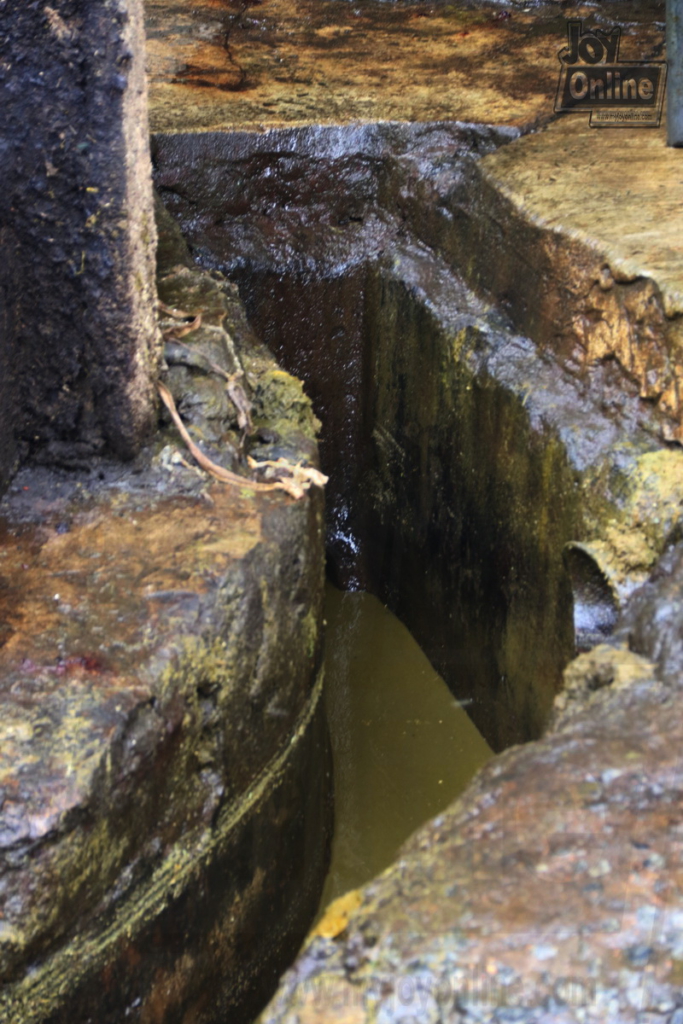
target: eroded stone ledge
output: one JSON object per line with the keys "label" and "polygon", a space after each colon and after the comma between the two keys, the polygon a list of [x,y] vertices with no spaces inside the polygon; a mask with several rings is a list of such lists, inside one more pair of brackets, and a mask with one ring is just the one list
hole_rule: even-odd
{"label": "eroded stone ledge", "polygon": [[[267,492],[216,482],[191,464],[174,429],[167,429],[128,467],[97,460],[89,471],[22,469],[2,502],[0,700],[1,761],[0,860],[3,912],[0,928],[0,1018],[8,1024],[96,1019],[114,1024],[132,1013],[139,1021],[242,1019],[252,1016],[305,931],[316,904],[326,866],[330,808],[327,739],[320,708],[320,639],[322,596],[322,494],[316,488],[297,501],[277,490]],[[298,381],[283,372],[248,330],[235,292],[220,278],[192,270],[186,255],[162,224],[161,287],[171,279],[173,301],[199,308],[205,316],[204,335],[187,337],[188,348],[211,341],[217,364],[230,352],[242,367],[245,391],[253,400],[254,452],[265,458],[315,459],[315,419]],[[207,373],[185,369],[184,384],[168,382],[195,413],[188,427],[215,457],[239,462],[237,411],[224,405],[213,418],[192,396],[193,371],[201,384]]]}

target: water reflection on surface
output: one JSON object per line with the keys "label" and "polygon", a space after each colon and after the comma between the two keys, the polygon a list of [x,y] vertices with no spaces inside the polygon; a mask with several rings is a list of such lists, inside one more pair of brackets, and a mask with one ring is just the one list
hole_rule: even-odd
{"label": "water reflection on surface", "polygon": [[335,832],[331,866],[321,901],[321,908],[339,895],[362,884],[387,867],[394,858],[400,845],[419,825],[435,815],[461,793],[477,769],[494,754],[404,626],[375,597],[364,593],[343,593],[328,584],[326,599],[326,704],[334,756],[335,796]]}

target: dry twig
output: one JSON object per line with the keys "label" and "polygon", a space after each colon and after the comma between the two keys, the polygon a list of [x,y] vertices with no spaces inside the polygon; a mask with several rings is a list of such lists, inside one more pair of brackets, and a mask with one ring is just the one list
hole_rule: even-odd
{"label": "dry twig", "polygon": [[322,487],[329,479],[317,470],[297,464],[293,464],[282,458],[276,461],[257,462],[249,457],[248,461],[252,468],[266,467],[277,472],[277,478],[271,482],[265,483],[250,480],[226,469],[207,457],[193,441],[181,419],[170,391],[159,381],[157,386],[161,398],[169,412],[181,436],[198,465],[212,476],[224,482],[261,491],[282,490],[297,500],[303,496],[312,484]]}

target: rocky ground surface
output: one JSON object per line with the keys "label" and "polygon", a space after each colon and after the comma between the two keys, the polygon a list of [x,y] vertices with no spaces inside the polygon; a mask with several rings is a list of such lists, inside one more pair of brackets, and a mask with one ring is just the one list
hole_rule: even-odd
{"label": "rocky ground surface", "polygon": [[[350,257],[368,210],[357,198],[369,182],[378,223],[387,198],[412,232],[492,299],[520,332],[560,357],[537,378],[513,381],[514,402],[542,427],[554,416],[548,379],[560,367],[594,395],[608,379],[606,415],[649,432],[646,446],[633,453],[626,430],[624,468],[636,456],[641,479],[626,487],[619,521],[584,539],[605,569],[600,584],[626,605],[616,639],[570,664],[549,733],[534,743],[509,749],[485,768],[459,802],[412,837],[394,867],[352,899],[309,942],[262,1019],[273,1023],[494,1021],[680,1024],[683,1019],[683,935],[678,553],[675,548],[629,603],[629,570],[642,582],[666,544],[677,538],[679,454],[660,447],[679,430],[680,257],[676,242],[681,181],[675,156],[663,155],[661,135],[619,131],[619,143],[568,118],[538,135],[517,136],[550,122],[567,19],[623,23],[622,50],[635,60],[661,56],[663,11],[655,4],[586,7],[365,3],[269,1],[256,4],[148,2],[153,131],[181,165],[197,139],[205,169],[221,151],[233,165],[240,149],[263,180],[274,175],[295,194],[305,184],[311,144],[323,147],[330,182],[345,139],[317,127],[399,121],[450,122],[427,155],[414,145],[388,192],[376,132],[358,130],[340,194],[352,183],[325,229],[343,236]],[[125,470],[98,461],[86,475],[65,452],[63,469],[22,471],[2,504],[2,624],[0,876],[4,899],[0,933],[2,1021],[211,1021],[249,1015],[305,926],[325,860],[325,745],[317,712],[322,514],[315,489],[298,499],[290,489],[308,481],[277,466],[261,472],[271,485],[286,476],[290,491],[253,489],[240,447],[247,436],[255,459],[312,461],[315,422],[303,390],[249,336],[233,287],[173,250],[161,270],[167,389],[214,479],[197,469],[167,416],[164,436]],[[211,223],[195,209],[184,226],[201,232],[255,216],[248,172]],[[298,215],[276,188],[256,213],[278,245],[277,217]],[[608,202],[626,212],[628,231],[601,214]],[[211,205],[224,185],[216,167],[206,186]],[[163,183],[180,213],[182,180]],[[304,223],[295,258],[319,229]],[[375,237],[379,251],[395,230],[383,222]],[[624,168],[624,146],[638,155]],[[560,279],[572,285],[555,300]]]}
{"label": "rocky ground surface", "polygon": [[326,734],[320,712],[320,638],[322,599],[322,497],[320,488],[282,468],[261,470],[259,485],[241,450],[242,441],[262,460],[315,461],[315,419],[299,382],[282,371],[249,331],[235,289],[217,276],[196,271],[168,223],[161,225],[159,285],[169,368],[163,377],[201,454],[215,461],[214,472],[236,472],[234,482],[217,479],[199,468],[171,421],[131,465],[97,461],[88,468],[25,468],[2,500],[0,700],[0,977],[0,1018],[3,1022],[161,1020],[215,1020],[217,1011],[244,1020],[253,1014],[304,932],[316,905],[326,863],[329,803]]}
{"label": "rocky ground surface", "polygon": [[[203,149],[195,168],[217,154],[230,179],[217,216],[202,217],[202,205],[217,209],[209,175],[193,208],[179,173],[166,179],[167,197],[205,259],[228,237],[220,257],[239,275],[244,244],[258,273],[266,263],[253,240],[260,232],[283,254],[272,263],[309,277],[320,232],[337,233],[350,268],[362,232],[396,259],[395,237],[377,212],[382,206],[449,263],[477,293],[495,301],[504,317],[537,345],[537,370],[509,384],[533,423],[554,424],[572,456],[587,465],[606,439],[614,454],[594,483],[612,490],[618,513],[597,510],[567,558],[583,581],[585,602],[612,601],[607,633],[623,608],[615,639],[570,664],[546,735],[535,743],[509,749],[486,767],[459,802],[416,834],[387,873],[336,909],[311,938],[261,1020],[270,1024],[508,1021],[679,1024],[683,1019],[679,622],[681,580],[675,548],[645,581],[664,549],[676,540],[680,511],[680,452],[665,445],[680,434],[680,162],[658,131],[590,129],[579,114],[553,122],[558,53],[568,18],[623,25],[621,59],[662,58],[662,6],[612,4],[609,8],[421,5],[261,5],[222,23],[210,5],[185,11],[151,2],[152,121],[161,153],[160,174]],[[296,195],[314,193],[322,180],[316,156],[342,168],[344,198],[314,229],[296,206]],[[398,137],[390,144],[401,168],[381,177],[389,129],[360,129],[354,122],[431,121],[433,131],[408,152]],[[572,403],[566,395],[580,393],[612,427],[592,433],[589,420],[572,442]],[[476,125],[451,148],[433,122],[452,119]],[[231,77],[212,79],[218,42],[229,55]],[[166,50],[160,44],[163,11],[177,27]],[[257,177],[280,180],[259,206]],[[574,381],[558,404],[555,392],[564,373]],[[348,135],[318,129],[321,124],[347,125]],[[482,149],[460,158],[481,131]],[[369,171],[362,177],[363,130]],[[359,188],[376,174],[382,186]],[[322,279],[331,290],[329,262]]]}
{"label": "rocky ground surface", "polygon": [[[566,19],[583,18],[591,25],[597,11],[589,5],[530,4],[404,3],[389,4],[372,0],[353,5],[340,0],[270,0],[246,7],[203,0],[188,7],[182,0],[146,0],[149,68],[151,76],[151,122],[153,131],[261,131],[276,127],[387,121],[420,122],[443,120],[533,127],[551,118],[559,71],[558,52],[566,43]],[[663,10],[655,3],[612,3],[609,17],[623,25],[621,51],[626,59],[648,59],[658,52],[663,38]]]}

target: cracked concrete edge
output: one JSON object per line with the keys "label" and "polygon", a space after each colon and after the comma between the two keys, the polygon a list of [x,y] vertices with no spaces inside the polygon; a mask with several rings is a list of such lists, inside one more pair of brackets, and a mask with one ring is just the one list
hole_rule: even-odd
{"label": "cracked concrete edge", "polygon": [[[455,198],[454,205],[467,211],[468,230],[458,253],[469,283],[502,305],[519,329],[582,373],[613,358],[641,399],[659,410],[663,440],[683,441],[683,264],[677,239],[683,226],[680,152],[666,150],[663,131],[590,129],[578,116],[556,120],[539,133],[523,136],[471,166],[471,179],[475,193]],[[493,264],[486,256],[495,247],[503,256]]]}

